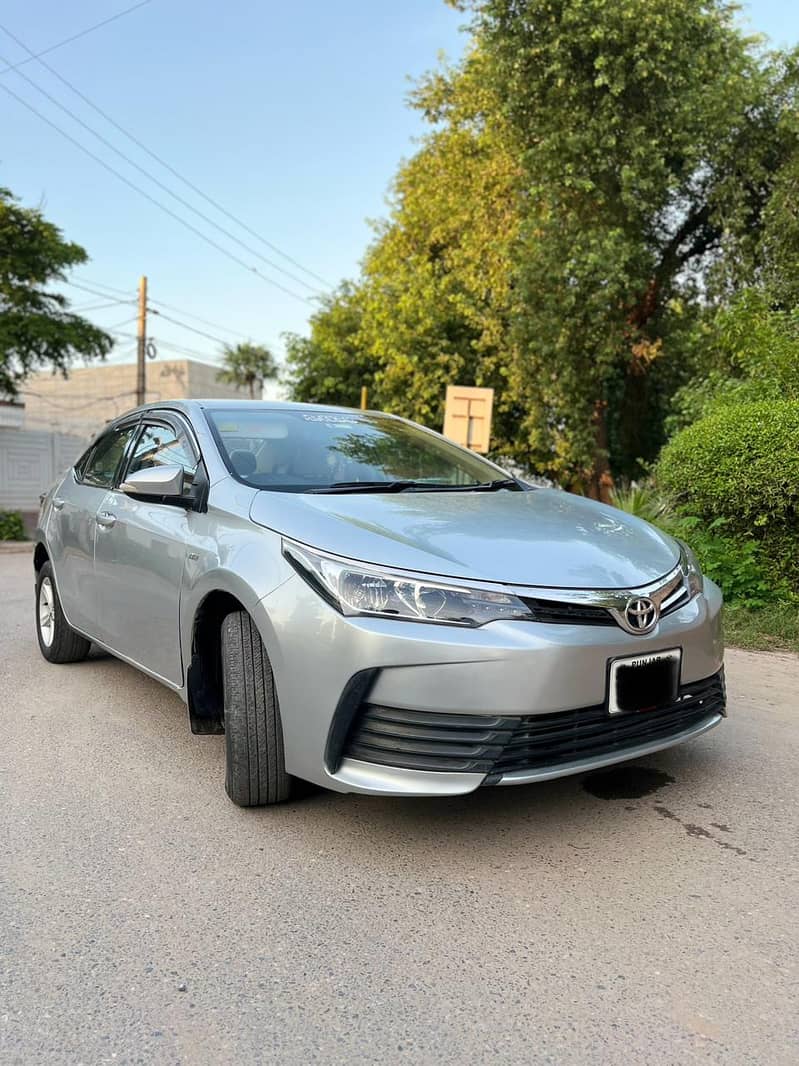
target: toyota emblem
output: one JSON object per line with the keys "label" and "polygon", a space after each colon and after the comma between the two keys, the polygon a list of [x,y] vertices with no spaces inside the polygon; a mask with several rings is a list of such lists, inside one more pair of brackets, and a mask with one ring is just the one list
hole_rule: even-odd
{"label": "toyota emblem", "polygon": [[659,614],[657,605],[649,597],[636,597],[629,600],[626,605],[624,612],[625,620],[630,631],[636,633],[643,634],[651,631],[657,623]]}

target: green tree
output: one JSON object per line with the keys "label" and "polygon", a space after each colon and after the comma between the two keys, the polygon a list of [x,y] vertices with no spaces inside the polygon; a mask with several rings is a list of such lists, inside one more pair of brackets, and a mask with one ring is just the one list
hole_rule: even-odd
{"label": "green tree", "polygon": [[359,334],[362,320],[362,288],[344,282],[336,292],[322,299],[322,307],[310,319],[310,336],[304,337],[297,334],[285,334],[287,371],[286,380],[293,399],[298,401],[355,407],[359,405],[361,387],[365,385],[372,391],[375,367],[375,360],[365,348]]}
{"label": "green tree", "polygon": [[217,380],[242,388],[247,388],[251,399],[256,399],[256,390],[261,394],[265,380],[277,378],[278,368],[273,355],[268,347],[245,342],[234,345],[226,345],[223,350],[223,367],[217,374]]}
{"label": "green tree", "polygon": [[87,261],[87,252],[77,244],[65,241],[59,229],[45,219],[39,211],[21,207],[8,190],[0,188],[0,395],[15,396],[21,384],[30,373],[42,367],[50,366],[64,373],[75,358],[104,358],[112,348],[112,338],[83,318],[68,311],[68,300],[60,294],[47,291],[46,285],[65,280],[67,269]]}
{"label": "green tree", "polygon": [[289,382],[294,399],[357,404],[361,385],[369,385],[371,404],[441,428],[445,387],[451,382],[498,386],[494,428],[499,446],[507,450],[520,414],[504,381],[511,343],[509,328],[513,299],[510,248],[519,230],[520,182],[519,152],[491,94],[480,53],[474,49],[460,68],[445,68],[421,81],[410,99],[431,126],[417,154],[401,166],[392,187],[389,219],[375,225],[376,237],[365,257],[360,280],[342,287],[311,320],[310,337],[288,337]]}
{"label": "green tree", "polygon": [[509,329],[514,303],[511,248],[519,233],[521,195],[519,150],[491,91],[480,50],[471,50],[459,69],[446,68],[420,82],[411,99],[433,127],[416,155],[401,167],[394,182],[390,218],[377,229],[377,238],[364,259],[362,341],[377,361],[376,390],[384,407],[440,429],[446,385],[452,383],[497,386],[496,438],[507,437],[517,416],[503,377],[512,344]]}
{"label": "green tree", "polygon": [[634,474],[636,457],[651,458],[657,450],[665,406],[658,401],[679,383],[682,346],[702,301],[716,299],[753,274],[759,263],[763,216],[777,173],[792,149],[793,136],[784,119],[796,102],[793,62],[763,51],[734,24],[734,9],[723,0],[501,0],[473,0],[473,30],[485,54],[493,89],[522,147],[526,206],[521,239],[513,253],[519,299],[514,360],[507,381],[527,411],[519,427],[539,470],[595,496],[606,496],[612,485],[612,468]]}

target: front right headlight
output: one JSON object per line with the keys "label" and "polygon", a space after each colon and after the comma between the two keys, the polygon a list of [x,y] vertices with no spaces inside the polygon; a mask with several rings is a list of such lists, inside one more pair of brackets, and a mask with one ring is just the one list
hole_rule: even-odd
{"label": "front right headlight", "polygon": [[701,570],[698,560],[695,554],[683,541],[679,542],[683,552],[683,570],[685,581],[689,591],[689,595],[691,599],[703,592],[704,588],[703,576]]}
{"label": "front right headlight", "polygon": [[496,620],[518,619],[531,620],[533,616],[522,600],[512,594],[478,588],[463,583],[449,584],[436,578],[392,572],[358,562],[325,555],[294,542],[283,539],[283,554],[302,577],[321,595],[344,615],[363,615],[468,627],[477,627]]}

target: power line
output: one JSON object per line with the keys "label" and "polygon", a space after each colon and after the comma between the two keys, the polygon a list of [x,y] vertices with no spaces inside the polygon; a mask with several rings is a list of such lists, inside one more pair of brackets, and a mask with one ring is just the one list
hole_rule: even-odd
{"label": "power line", "polygon": [[[149,300],[147,304],[156,304],[216,329],[244,338],[250,336],[243,332],[196,315],[184,309],[160,300]],[[73,312],[99,310],[125,304],[135,304],[135,299],[113,299],[96,289],[88,287],[72,281],[65,281],[66,284],[111,300],[113,302],[98,305],[72,308]],[[164,318],[188,329],[193,329],[186,324],[173,319],[154,308],[148,308],[152,314],[160,315]],[[93,281],[91,285],[102,285],[116,293],[125,294],[123,290],[107,286],[103,283]],[[221,344],[227,343],[219,338],[205,334],[201,334]]]}
{"label": "power line", "polygon": [[[107,290],[109,293],[123,296],[127,298],[132,298],[132,294],[131,290],[124,290],[110,286],[103,282],[97,282],[87,278],[80,278],[84,283],[99,288]],[[82,287],[76,283],[68,280],[66,283],[78,287]],[[106,293],[101,293],[97,295],[106,295]]]}
{"label": "power line", "polygon": [[164,348],[172,352],[197,357],[209,362],[213,362],[214,358],[213,353],[204,352],[174,344],[168,341],[151,338],[155,344],[157,348]]}
{"label": "power line", "polygon": [[1,82],[0,88],[68,140],[80,150],[124,183],[208,244],[240,266],[248,272],[253,274],[266,283],[305,303],[311,302],[308,298],[301,296],[265,275],[211,238],[196,227],[156,199],[117,170],[46,116],[26,100]]}
{"label": "power line", "polygon": [[[121,125],[71,82],[41,58],[44,53],[34,54],[26,44],[5,26],[0,25],[0,29],[29,54],[28,62],[37,59],[41,65],[119,132],[195,193],[226,217],[281,257],[328,289],[334,288],[331,283],[304,265],[264,237],[197,186],[128,130]],[[292,274],[270,260],[260,257],[274,268],[281,271],[294,280],[313,290],[313,286]],[[14,67],[9,66],[5,70],[11,70],[23,65],[21,62]],[[260,255],[249,248],[250,254]],[[216,227],[226,232],[222,227]]]}
{"label": "power line", "polygon": [[149,308],[150,313],[154,314],[173,324],[181,327],[224,346],[227,343],[219,338],[181,322],[153,308]]}
{"label": "power line", "polygon": [[[247,338],[248,334],[200,317],[183,309],[159,300],[150,300],[149,302],[176,312],[212,328],[221,330],[243,338]],[[151,308],[153,314],[158,314],[159,312]]]}
{"label": "power line", "polygon": [[94,303],[87,305],[80,305],[69,307],[69,313],[83,313],[97,311],[117,307],[125,301],[117,300],[111,301],[113,302],[98,304]]}
{"label": "power line", "polygon": [[0,76],[27,64],[69,44],[122,17],[150,3],[152,0],[139,0],[141,1],[99,22],[92,25],[36,54],[32,54],[26,59],[16,64],[7,66],[0,71]]}
{"label": "power line", "polygon": [[121,327],[131,324],[137,320],[135,315],[131,318],[128,318],[118,323],[116,323],[108,327],[100,326],[96,327],[106,332],[111,333],[117,330]]}
{"label": "power line", "polygon": [[[245,339],[251,335],[223,324],[203,318],[181,307],[176,306],[159,299],[148,299],[148,304],[153,304],[175,312],[200,323]],[[100,286],[107,289],[112,293],[129,296],[125,291],[90,279],[82,279],[94,286]],[[78,287],[75,282],[69,281],[65,283]],[[126,300],[117,302],[136,302],[130,298]],[[105,296],[105,293],[96,292],[98,296]],[[151,308],[152,313],[158,313],[155,309]]]}
{"label": "power line", "polygon": [[[252,255],[298,284],[304,286],[313,292],[320,292],[313,285],[292,273],[248,245],[228,229],[221,225],[171,188],[115,145],[90,125],[82,120],[78,115],[25,73],[17,71],[18,75],[108,148],[177,202]],[[127,136],[129,135],[87,97],[45,62],[40,60],[41,65],[49,71],[103,117]],[[4,25],[0,24],[0,29],[21,47],[33,55],[32,51]],[[296,298],[306,300],[304,296],[292,292]],[[149,154],[149,150],[143,145],[136,141]],[[0,56],[3,61],[8,62],[4,57]]]}
{"label": "power line", "polygon": [[[108,294],[75,282],[64,279],[64,284],[65,284],[101,298],[110,299]],[[127,299],[115,299],[115,303],[119,304],[128,303],[133,303],[136,301],[129,295]],[[0,86],[0,87],[5,88],[5,86]]]}

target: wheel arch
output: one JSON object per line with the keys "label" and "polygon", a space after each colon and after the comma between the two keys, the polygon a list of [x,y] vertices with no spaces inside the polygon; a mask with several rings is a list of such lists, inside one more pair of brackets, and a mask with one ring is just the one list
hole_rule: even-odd
{"label": "wheel arch", "polygon": [[38,573],[46,562],[50,561],[50,557],[46,547],[42,541],[38,541],[35,547],[33,557],[33,563],[35,572]]}
{"label": "wheel arch", "polygon": [[224,618],[234,611],[247,610],[246,606],[231,592],[218,588],[208,592],[199,603],[194,613],[191,634],[191,652],[186,675],[186,689],[191,731],[196,734],[224,734],[222,673],[221,660],[221,629]]}

